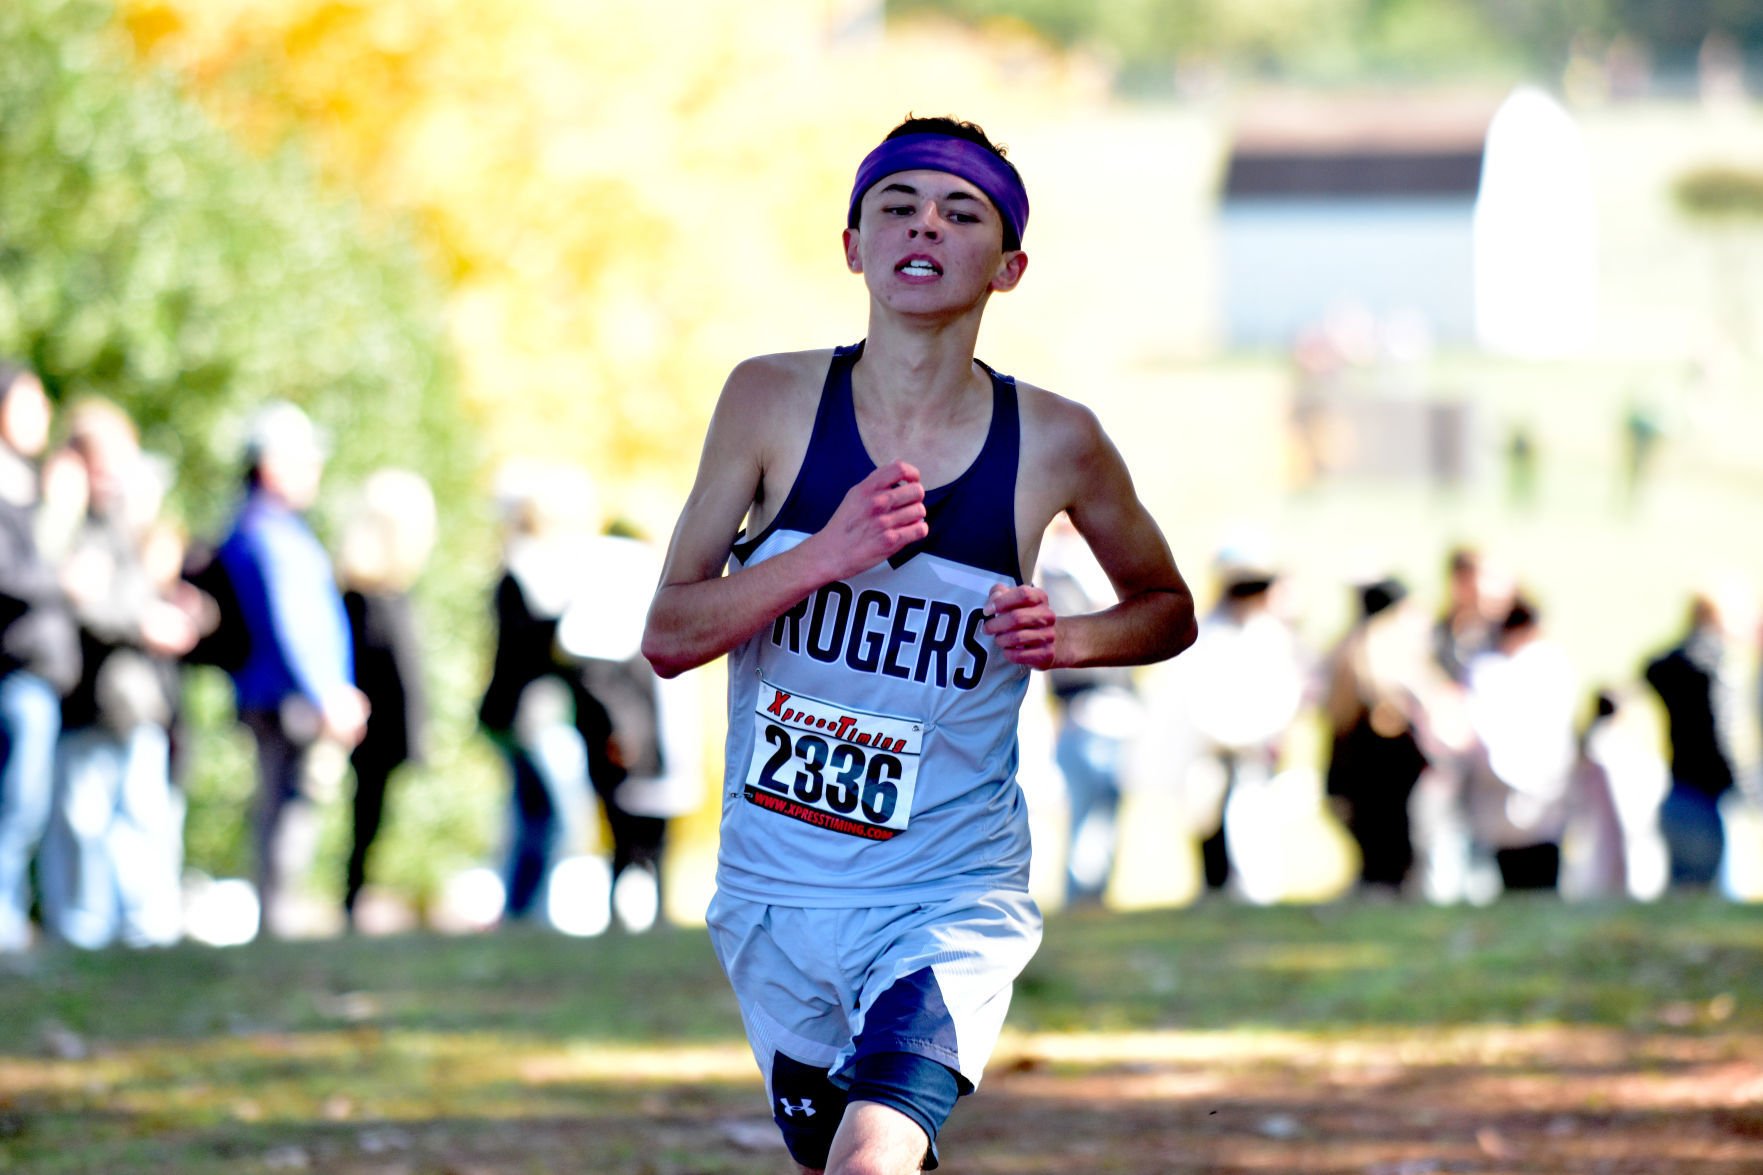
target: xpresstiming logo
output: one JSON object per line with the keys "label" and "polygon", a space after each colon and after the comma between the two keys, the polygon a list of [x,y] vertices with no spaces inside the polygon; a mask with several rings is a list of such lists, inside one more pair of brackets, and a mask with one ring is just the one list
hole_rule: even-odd
{"label": "xpresstiming logo", "polygon": [[837,833],[873,840],[889,840],[905,830],[910,817],[922,749],[922,724],[909,719],[854,710],[791,692],[762,680],[754,713],[755,744],[743,791],[747,801],[766,810]]}

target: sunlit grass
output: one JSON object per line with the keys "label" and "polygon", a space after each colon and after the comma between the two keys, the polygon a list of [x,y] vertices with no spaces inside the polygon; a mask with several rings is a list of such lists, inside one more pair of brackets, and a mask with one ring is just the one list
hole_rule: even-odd
{"label": "sunlit grass", "polygon": [[[738,1017],[701,931],[582,941],[533,933],[274,944],[224,951],[189,947],[149,954],[44,952],[14,965],[0,986],[0,1172],[234,1172],[296,1167],[345,1172],[444,1172],[452,1154],[484,1153],[486,1171],[776,1172],[775,1155],[743,1148],[769,1129]],[[1763,1046],[1763,923],[1751,907],[1677,898],[1654,906],[1570,907],[1554,901],[1513,901],[1488,909],[1350,905],[1256,908],[1218,902],[1192,908],[1051,918],[1045,948],[1022,979],[993,1069],[1008,1098],[1068,1102],[1102,1081],[1113,1104],[1231,1104],[1259,1087],[1327,1093],[1484,1084],[1556,1112],[1660,1111],[1738,1095],[1742,1064]]]}

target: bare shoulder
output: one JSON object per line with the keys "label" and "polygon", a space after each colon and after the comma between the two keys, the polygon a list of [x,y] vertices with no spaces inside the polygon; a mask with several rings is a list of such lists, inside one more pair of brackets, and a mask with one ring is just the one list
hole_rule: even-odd
{"label": "bare shoulder", "polygon": [[812,424],[821,380],[831,352],[822,350],[759,355],[740,362],[729,374],[717,405],[712,433],[751,455],[762,470],[771,467],[795,445],[798,434],[804,448]]}
{"label": "bare shoulder", "polygon": [[723,392],[724,403],[743,412],[755,409],[783,410],[815,401],[832,353],[829,349],[767,354],[751,357],[737,364],[728,377]]}
{"label": "bare shoulder", "polygon": [[718,404],[714,429],[724,431],[754,463],[755,484],[748,525],[750,530],[762,529],[779,506],[798,474],[807,449],[832,350],[821,349],[760,355],[744,360],[731,371]]}
{"label": "bare shoulder", "polygon": [[1032,385],[1019,384],[1022,442],[1017,490],[1017,524],[1023,567],[1035,566],[1041,537],[1055,516],[1066,512],[1093,546],[1118,540],[1162,547],[1154,526],[1138,497],[1123,459],[1093,410],[1077,401]]}
{"label": "bare shoulder", "polygon": [[1095,472],[1097,462],[1115,454],[1096,414],[1082,403],[1031,384],[1019,382],[1019,409],[1022,421],[1022,453],[1024,468],[1036,471],[1036,478],[1060,498],[1052,507],[1048,517],[1069,505],[1069,495]]}

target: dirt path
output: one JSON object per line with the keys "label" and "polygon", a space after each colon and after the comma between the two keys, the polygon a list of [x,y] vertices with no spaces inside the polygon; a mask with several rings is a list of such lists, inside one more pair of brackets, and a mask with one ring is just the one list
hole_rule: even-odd
{"label": "dirt path", "polygon": [[[1688,1035],[1600,1030],[1486,1028],[1385,1034],[1324,1043],[1296,1034],[1164,1034],[1007,1038],[980,1094],[964,1102],[943,1136],[944,1170],[953,1175],[1319,1175],[1758,1175],[1763,1166],[1763,1038],[1748,1034]],[[503,1121],[477,1131],[458,1123],[418,1127],[393,1164],[357,1155],[323,1169],[363,1175],[525,1175],[532,1172],[583,1172],[599,1175],[786,1175],[792,1168],[757,1104],[757,1081],[727,1082],[726,1076],[704,1085],[664,1078],[614,1107],[590,1096],[600,1111],[591,1119]]]}
{"label": "dirt path", "polygon": [[1296,1036],[1234,1037],[1051,1038],[1022,1041],[948,1130],[944,1142],[961,1171],[1022,1175],[1075,1172],[1157,1175],[1187,1173],[1305,1172],[1380,1175],[1467,1172],[1507,1175],[1752,1175],[1763,1170],[1763,1040],[1739,1035],[1687,1036],[1553,1029],[1479,1029],[1396,1035],[1321,1045]]}

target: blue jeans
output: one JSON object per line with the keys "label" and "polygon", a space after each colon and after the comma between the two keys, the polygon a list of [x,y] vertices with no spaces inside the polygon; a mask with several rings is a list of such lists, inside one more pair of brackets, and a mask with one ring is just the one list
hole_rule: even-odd
{"label": "blue jeans", "polygon": [[159,946],[176,942],[181,932],[180,871],[182,826],[182,798],[174,794],[169,777],[169,739],[164,728],[143,723],[124,736],[96,726],[63,732],[59,748],[55,799],[40,866],[45,924],[59,939],[88,950],[112,945]]}
{"label": "blue jeans", "polygon": [[29,943],[30,892],[28,871],[47,824],[54,784],[55,750],[60,728],[60,700],[53,687],[39,677],[16,670],[0,678],[0,952],[21,949]]}
{"label": "blue jeans", "polygon": [[587,795],[586,756],[580,736],[572,725],[560,724],[542,730],[528,742],[512,744],[505,752],[511,775],[512,827],[504,877],[506,897],[503,917],[513,921],[530,917],[541,900],[559,844],[578,830],[582,804]]}
{"label": "blue jeans", "polygon": [[1670,862],[1670,880],[1672,885],[1705,888],[1713,884],[1718,874],[1725,846],[1724,826],[1716,798],[1698,789],[1675,782],[1662,804],[1659,815],[1660,825],[1668,850]]}
{"label": "blue jeans", "polygon": [[1120,800],[1120,776],[1127,744],[1122,739],[1090,731],[1072,720],[1064,723],[1056,736],[1055,759],[1066,784],[1069,812],[1066,899],[1073,904],[1101,901],[1113,869],[1117,839],[1116,819]]}

